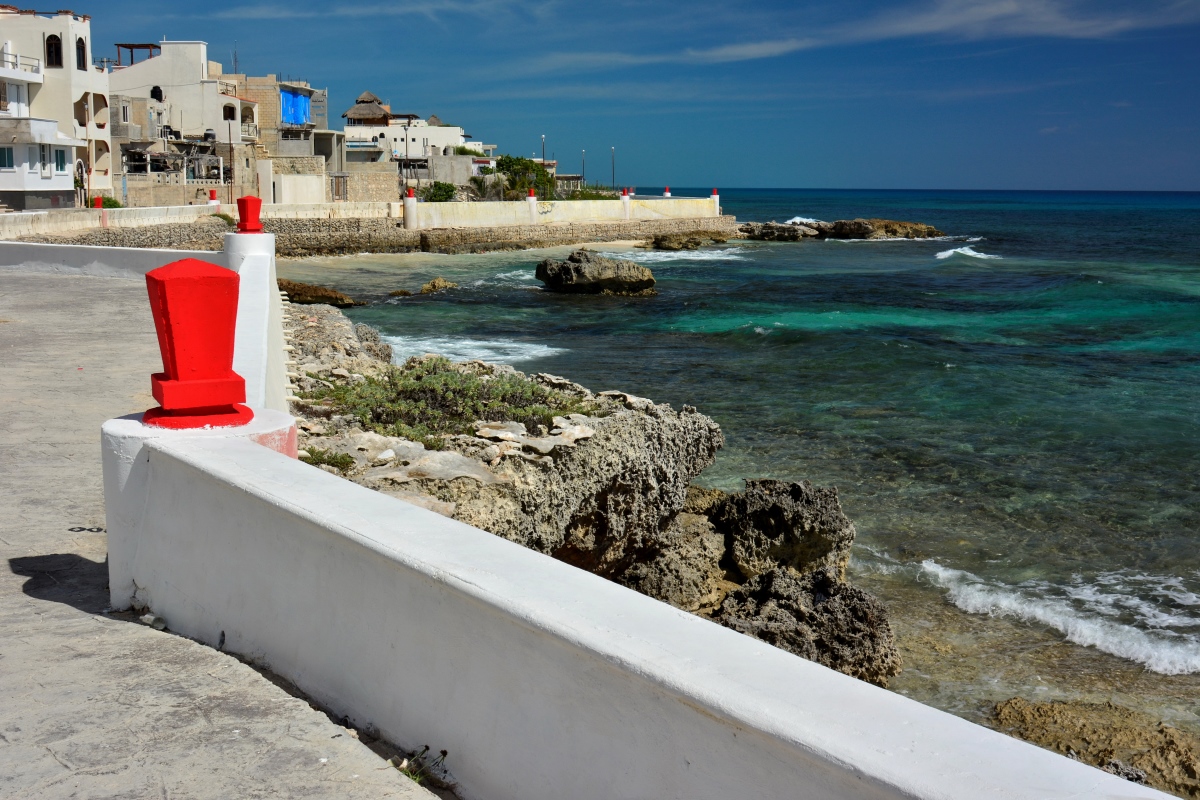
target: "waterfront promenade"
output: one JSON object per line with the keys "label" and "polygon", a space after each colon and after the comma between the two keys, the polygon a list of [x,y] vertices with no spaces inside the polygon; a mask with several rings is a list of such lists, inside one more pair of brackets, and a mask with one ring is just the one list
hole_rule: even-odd
{"label": "waterfront promenade", "polygon": [[0,556],[0,796],[10,798],[123,797],[200,798],[304,797],[373,798],[433,798],[326,716],[236,659],[178,636],[104,613],[108,600],[100,452],[100,424],[107,419],[150,407],[149,374],[161,364],[143,280],[16,272],[0,269]]}

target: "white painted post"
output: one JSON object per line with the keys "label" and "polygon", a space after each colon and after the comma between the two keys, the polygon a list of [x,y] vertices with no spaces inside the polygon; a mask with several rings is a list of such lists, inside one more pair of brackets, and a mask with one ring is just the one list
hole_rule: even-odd
{"label": "white painted post", "polygon": [[414,190],[409,186],[403,199],[404,215],[404,228],[408,230],[414,230],[419,228],[417,213],[417,204]]}
{"label": "white painted post", "polygon": [[537,204],[538,202],[534,188],[530,188],[528,191],[527,203],[529,211],[531,224],[538,224],[538,211]]}
{"label": "white painted post", "polygon": [[712,193],[712,198],[714,209],[714,216],[720,216],[721,210],[718,190],[715,188],[713,188]]}
{"label": "white painted post", "polygon": [[671,191],[669,186],[666,186],[664,192],[663,197],[668,198],[672,197]]}
{"label": "white painted post", "polygon": [[282,306],[278,291],[275,258],[275,235],[270,233],[227,233],[224,240],[225,266],[239,273],[240,279],[233,369],[246,380],[246,404],[256,411],[268,408],[284,412],[288,411],[286,396],[287,381],[283,333]]}
{"label": "white painted post", "polygon": [[631,219],[631,199],[628,193],[628,189],[623,187],[621,198],[623,209],[623,218],[627,221]]}

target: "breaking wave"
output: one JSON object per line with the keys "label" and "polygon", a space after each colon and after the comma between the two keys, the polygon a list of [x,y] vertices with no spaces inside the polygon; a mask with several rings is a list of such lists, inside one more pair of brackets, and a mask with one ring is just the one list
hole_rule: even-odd
{"label": "breaking wave", "polygon": [[601,252],[600,255],[610,258],[627,260],[642,264],[652,264],[676,261],[714,261],[745,260],[743,248],[734,247],[730,248],[671,251],[647,250],[612,252]]}
{"label": "breaking wave", "polygon": [[463,361],[477,359],[490,362],[510,364],[539,359],[563,353],[568,350],[537,343],[503,339],[493,340],[483,340],[460,337],[382,336],[383,340],[393,347],[393,362],[402,363],[409,357],[431,354],[441,355],[453,361]]}
{"label": "breaking wave", "polygon": [[811,224],[820,221],[813,218],[802,217],[800,216],[796,216],[786,221],[786,224]]}
{"label": "breaking wave", "polygon": [[1070,641],[1139,663],[1154,672],[1166,675],[1200,673],[1200,595],[1185,586],[1184,579],[1117,573],[1106,573],[1088,582],[1077,578],[1064,587],[1041,581],[1029,581],[1013,587],[987,581],[966,571],[944,567],[929,559],[921,563],[921,573],[937,586],[946,590],[949,601],[967,613],[1005,616],[1045,625],[1061,632]]}
{"label": "breaking wave", "polygon": [[966,246],[944,251],[937,253],[936,258],[941,259],[946,259],[958,255],[967,256],[982,259],[1001,259],[1002,256],[983,253],[975,250],[969,245]]}

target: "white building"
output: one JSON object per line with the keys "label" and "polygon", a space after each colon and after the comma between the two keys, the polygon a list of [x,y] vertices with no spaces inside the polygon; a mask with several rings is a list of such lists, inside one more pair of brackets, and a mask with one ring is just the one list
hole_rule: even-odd
{"label": "white building", "polygon": [[443,124],[435,115],[426,120],[414,114],[395,114],[373,94],[365,91],[356,101],[354,106],[342,115],[345,119],[347,162],[400,161],[422,160],[434,156],[453,156],[458,148],[465,147],[484,155],[490,155],[496,149],[495,145],[468,143],[469,137],[462,127]]}
{"label": "white building", "polygon": [[0,5],[0,177],[0,203],[17,210],[75,206],[74,178],[77,164],[86,189],[93,193],[112,189],[112,162],[109,129],[108,74],[92,64],[90,17],[69,11],[45,14]]}
{"label": "white building", "polygon": [[[124,97],[145,100],[149,111],[148,119],[133,119],[132,105],[123,105],[117,111],[121,122],[142,126],[143,138],[161,139],[166,126],[168,137],[177,131],[181,136],[203,138],[207,132],[219,142],[239,144],[257,140],[257,102],[238,96],[236,82],[222,79],[221,64],[207,60],[207,43],[198,41],[164,41],[158,44],[118,45],[118,64],[114,65],[109,81],[112,93]],[[149,57],[139,62],[123,64],[124,53],[129,52],[131,62],[138,51],[149,53]]]}

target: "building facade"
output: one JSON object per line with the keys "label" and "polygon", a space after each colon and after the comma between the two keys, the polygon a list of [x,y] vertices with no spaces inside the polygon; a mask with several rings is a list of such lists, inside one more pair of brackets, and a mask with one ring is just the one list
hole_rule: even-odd
{"label": "building facade", "polygon": [[93,64],[93,47],[89,16],[69,11],[42,13],[0,5],[0,128],[5,136],[0,150],[0,203],[16,210],[69,207],[76,205],[76,178],[85,192],[107,194],[112,188],[113,159],[111,151],[108,73]]}

